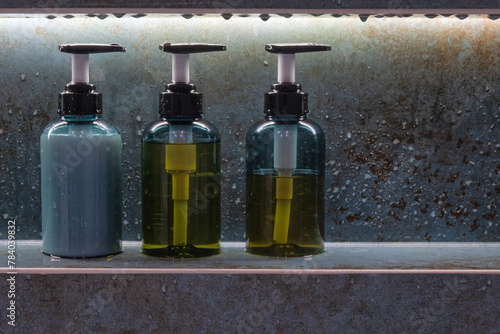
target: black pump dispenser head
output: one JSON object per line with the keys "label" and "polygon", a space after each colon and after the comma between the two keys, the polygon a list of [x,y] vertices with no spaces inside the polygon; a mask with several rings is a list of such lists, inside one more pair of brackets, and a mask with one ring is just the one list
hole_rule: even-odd
{"label": "black pump dispenser head", "polygon": [[65,90],[59,94],[59,106],[58,111],[61,116],[66,115],[93,115],[102,113],[102,94],[95,91],[95,85],[89,84],[89,54],[94,53],[121,52],[126,52],[125,47],[117,44],[59,44],[59,51],[72,54],[72,81],[65,86]]}
{"label": "black pump dispenser head", "polygon": [[196,87],[189,80],[189,54],[194,53],[221,51],[226,51],[226,45],[191,43],[179,43],[177,44],[165,43],[159,45],[159,49],[165,52],[172,53],[172,82],[166,86],[166,91],[160,93],[160,101],[159,112],[161,116],[184,116],[195,117],[200,116],[203,112],[202,94],[195,91]]}
{"label": "black pump dispenser head", "polygon": [[304,115],[308,112],[308,94],[300,90],[302,85],[295,83],[295,53],[326,51],[332,50],[329,45],[306,43],[298,44],[267,44],[265,47],[266,51],[278,54],[278,83],[271,86],[271,91],[265,93],[264,104],[264,112],[269,115],[295,115],[299,116]]}

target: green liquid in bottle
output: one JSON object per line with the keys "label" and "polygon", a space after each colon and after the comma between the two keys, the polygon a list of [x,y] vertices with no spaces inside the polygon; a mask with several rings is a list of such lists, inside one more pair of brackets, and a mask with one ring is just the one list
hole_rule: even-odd
{"label": "green liquid in bottle", "polygon": [[183,245],[173,245],[174,200],[172,198],[172,174],[165,170],[165,146],[174,144],[143,142],[142,147],[142,209],[143,253],[156,256],[175,257],[197,257],[214,255],[220,252],[221,219],[220,208],[220,142],[191,144],[196,146],[196,170],[189,174],[189,199],[187,205],[187,243]]}
{"label": "green liquid in bottle", "polygon": [[310,255],[321,253],[324,249],[324,176],[309,174],[296,169],[293,178],[293,197],[291,201],[290,219],[289,223],[288,240],[287,244],[280,244],[273,241],[273,236],[276,208],[276,175],[253,174],[247,173],[246,189],[247,207],[246,219],[247,251],[256,254],[270,256],[285,256],[294,257]]}

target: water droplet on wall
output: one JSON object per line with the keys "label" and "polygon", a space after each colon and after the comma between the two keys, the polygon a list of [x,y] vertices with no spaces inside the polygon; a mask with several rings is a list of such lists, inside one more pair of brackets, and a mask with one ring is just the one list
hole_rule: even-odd
{"label": "water droplet on wall", "polygon": [[263,19],[261,20],[263,21],[267,21],[270,17],[270,15],[268,14],[263,14],[259,15],[259,18]]}

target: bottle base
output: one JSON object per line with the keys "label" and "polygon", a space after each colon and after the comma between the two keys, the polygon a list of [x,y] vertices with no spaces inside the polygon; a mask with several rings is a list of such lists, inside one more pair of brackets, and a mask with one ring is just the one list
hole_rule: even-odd
{"label": "bottle base", "polygon": [[221,252],[220,246],[219,248],[200,248],[190,244],[182,246],[175,246],[171,245],[166,247],[158,248],[149,248],[143,247],[141,252],[147,255],[159,257],[180,258],[191,258],[204,257],[216,255]]}
{"label": "bottle base", "polygon": [[[46,252],[42,250],[42,253],[48,256],[53,256],[62,258],[75,259],[81,259],[96,258],[110,256],[119,254],[123,252],[123,250],[100,254],[84,255],[73,255],[69,254],[63,255],[58,255],[57,252],[53,253]],[[63,253],[58,253],[61,254]]]}
{"label": "bottle base", "polygon": [[258,255],[273,257],[300,257],[319,254],[324,251],[324,247],[305,247],[296,245],[296,244],[289,243],[287,244],[274,244],[267,246],[249,246],[248,244],[245,250],[250,253]]}

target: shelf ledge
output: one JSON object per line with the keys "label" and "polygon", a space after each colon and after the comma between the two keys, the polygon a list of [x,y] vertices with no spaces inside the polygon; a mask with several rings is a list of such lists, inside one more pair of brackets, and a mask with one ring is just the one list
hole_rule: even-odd
{"label": "shelf ledge", "polygon": [[244,251],[245,246],[244,242],[223,242],[222,253],[216,256],[193,259],[178,259],[153,257],[141,254],[141,242],[125,241],[123,245],[124,251],[119,254],[106,257],[83,259],[71,259],[47,256],[41,253],[41,240],[25,240],[16,242],[15,268],[11,269],[7,267],[7,240],[0,240],[0,253],[4,255],[5,262],[0,265],[0,273],[9,274],[171,274],[345,274],[500,274],[500,243],[377,243],[367,242],[325,243],[325,253],[317,255],[298,258],[278,258],[266,257],[250,254]]}

